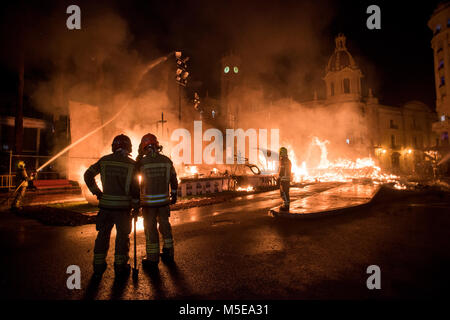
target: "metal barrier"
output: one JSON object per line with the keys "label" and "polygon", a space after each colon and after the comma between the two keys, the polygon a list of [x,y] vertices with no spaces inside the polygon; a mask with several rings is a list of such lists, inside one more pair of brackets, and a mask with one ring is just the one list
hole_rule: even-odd
{"label": "metal barrier", "polygon": [[[23,154],[14,154],[10,151],[8,152],[0,152],[0,189],[4,189],[8,188],[10,190],[15,188],[15,174],[17,161],[21,160],[25,162],[28,175],[29,174],[34,171],[54,156],[46,156]],[[45,171],[40,171],[38,174],[38,179],[42,180],[68,178],[68,166],[65,170]],[[67,154],[60,157],[66,161],[67,165],[70,159],[88,159],[94,163],[99,158],[89,157],[71,157]],[[51,167],[51,164],[46,168]]]}
{"label": "metal barrier", "polygon": [[12,186],[12,175],[6,174],[8,175],[0,175],[0,188],[11,188]]}
{"label": "metal barrier", "polygon": [[[0,189],[2,189],[9,188],[10,190],[15,188],[16,187],[15,178],[15,172],[14,172],[10,175],[8,174],[4,175],[0,175]],[[57,172],[39,172],[38,176],[40,180],[57,179],[58,179],[60,174]]]}
{"label": "metal barrier", "polygon": [[[37,168],[53,156],[46,156],[23,154],[15,154],[11,151],[7,153],[1,152],[1,159],[0,163],[6,164],[9,159],[9,166],[3,165],[1,166],[0,185],[0,189],[11,189],[15,188],[15,183],[16,165],[19,160],[24,161],[26,165],[27,173],[35,172]],[[38,177],[41,179],[58,179],[62,176],[66,176],[66,173],[57,171],[40,171]]]}

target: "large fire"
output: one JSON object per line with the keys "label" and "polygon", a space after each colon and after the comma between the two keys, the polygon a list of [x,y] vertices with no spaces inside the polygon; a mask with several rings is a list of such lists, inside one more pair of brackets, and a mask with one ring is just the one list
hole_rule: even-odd
{"label": "large fire", "polygon": [[314,137],[311,144],[313,146],[318,146],[321,152],[319,164],[314,167],[307,167],[305,160],[299,165],[298,159],[292,147],[287,145],[292,166],[293,181],[297,183],[302,182],[328,182],[332,181],[341,182],[346,182],[355,179],[370,179],[376,182],[394,182],[398,180],[397,176],[390,174],[381,173],[381,168],[376,165],[374,160],[370,157],[358,158],[354,161],[349,159],[340,158],[331,162],[328,158],[328,151],[327,147],[328,141],[322,141],[316,137]]}
{"label": "large fire", "polygon": [[250,192],[254,191],[254,187],[252,186],[247,186],[245,187],[239,187],[235,190],[238,191],[243,191]]}
{"label": "large fire", "polygon": [[[292,178],[293,183],[317,182],[348,182],[357,179],[367,179],[377,183],[395,183],[395,187],[402,189],[402,186],[398,183],[399,177],[391,174],[387,174],[382,172],[380,167],[376,165],[374,160],[370,157],[359,158],[352,160],[345,158],[340,158],[333,160],[328,160],[328,148],[329,142],[326,140],[321,141],[318,137],[314,137],[311,142],[310,147],[319,147],[320,153],[320,157],[314,166],[307,161],[299,161],[301,158],[296,155],[294,149],[291,145],[286,145],[292,166]],[[193,165],[180,165],[176,167],[180,183],[180,178],[196,178],[203,176],[202,172],[205,171],[206,176],[215,176],[224,174],[219,169],[205,166],[200,167]],[[262,169],[263,174],[276,174],[278,162],[267,160],[261,152],[259,158],[258,166]],[[80,181],[83,188],[83,193],[89,202],[96,202],[95,197],[90,195],[82,180],[86,167],[80,167],[79,172]],[[132,134],[128,133],[132,141],[133,147],[132,157],[136,158],[141,135]],[[236,191],[245,191],[249,192],[254,191],[254,186],[240,186]],[[97,183],[101,189],[100,175],[96,177]],[[105,148],[105,154],[109,152]],[[205,170],[209,170],[207,175]]]}

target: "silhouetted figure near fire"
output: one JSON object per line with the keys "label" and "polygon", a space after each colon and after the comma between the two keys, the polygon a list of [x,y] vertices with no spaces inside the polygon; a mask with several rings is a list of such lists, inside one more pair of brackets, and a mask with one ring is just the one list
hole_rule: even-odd
{"label": "silhouetted figure near fire", "polygon": [[143,266],[153,268],[158,266],[160,254],[160,247],[157,223],[159,224],[159,231],[163,237],[162,258],[167,261],[173,261],[174,255],[174,249],[172,231],[169,220],[170,214],[169,204],[175,204],[177,200],[177,194],[178,182],[176,172],[172,162],[169,158],[161,154],[162,149],[155,135],[149,133],[143,136],[139,149],[139,154],[137,158],[136,170],[141,176],[141,202],[146,240],[146,252],[147,258],[143,260]]}
{"label": "silhouetted figure near fire", "polygon": [[289,190],[290,186],[291,172],[291,162],[288,157],[288,153],[286,147],[281,147],[279,151],[279,164],[278,181],[280,188],[280,194],[284,202],[283,206],[280,207],[280,210],[289,211],[290,201]]}
{"label": "silhouetted figure near fire", "polygon": [[[109,248],[110,236],[112,228],[116,225],[116,238],[115,247],[114,270],[117,278],[128,276],[130,270],[129,259],[129,248],[130,244],[129,235],[131,232],[131,208],[135,209],[139,209],[139,184],[137,176],[135,173],[135,161],[129,157],[132,150],[132,146],[130,138],[122,134],[114,138],[112,145],[112,153],[103,157],[89,168],[84,175],[85,182],[90,191],[96,196],[99,201],[99,210],[96,221],[96,227],[98,234],[95,242],[93,268],[94,266],[94,276],[99,278],[106,269],[107,265],[106,260],[107,253]],[[94,178],[100,173],[103,189],[103,191],[100,190]]]}
{"label": "silhouetted figure near fire", "polygon": [[31,173],[31,177],[28,177],[25,166],[25,162],[23,161],[19,161],[17,165],[16,178],[16,188],[14,198],[12,203],[11,208],[12,211],[16,211],[20,209],[24,197],[28,186],[28,183],[32,181],[35,177],[35,173]]}

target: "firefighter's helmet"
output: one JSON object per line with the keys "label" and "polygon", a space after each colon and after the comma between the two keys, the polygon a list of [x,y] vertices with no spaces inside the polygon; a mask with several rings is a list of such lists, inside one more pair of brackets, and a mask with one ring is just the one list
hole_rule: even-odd
{"label": "firefighter's helmet", "polygon": [[162,146],[160,146],[156,136],[150,133],[148,133],[142,137],[141,142],[139,146],[139,154],[141,154],[143,153],[145,149],[152,149],[155,151],[159,152],[162,150]]}
{"label": "firefighter's helmet", "polygon": [[279,156],[282,157],[286,157],[288,156],[288,152],[286,148],[285,147],[281,147],[279,150]]}
{"label": "firefighter's helmet", "polygon": [[131,153],[132,151],[132,145],[131,141],[129,137],[123,134],[117,136],[113,139],[112,146],[112,152],[116,152],[118,149],[122,149],[128,151],[126,152]]}
{"label": "firefighter's helmet", "polygon": [[17,167],[20,169],[26,168],[25,167],[25,162],[21,160],[17,163]]}

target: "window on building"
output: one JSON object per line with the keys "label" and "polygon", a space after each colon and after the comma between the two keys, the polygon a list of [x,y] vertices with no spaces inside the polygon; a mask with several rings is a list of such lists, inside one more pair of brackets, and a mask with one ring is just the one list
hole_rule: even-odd
{"label": "window on building", "polygon": [[394,148],[396,146],[396,142],[395,135],[391,135],[391,147]]}
{"label": "window on building", "polygon": [[331,82],[330,88],[331,92],[331,96],[334,96],[334,92],[335,94],[334,89],[334,82]]}
{"label": "window on building", "polygon": [[415,135],[413,138],[413,145],[416,149],[418,145],[417,144],[417,138]]}
{"label": "window on building", "polygon": [[444,61],[442,60],[439,61],[438,69],[439,71],[442,67],[443,69],[444,63]]}
{"label": "window on building", "polygon": [[441,26],[442,25],[438,24],[435,29],[435,33],[433,34],[436,34],[440,32],[441,30]]}
{"label": "window on building", "polygon": [[444,122],[446,118],[445,115],[441,115],[440,119],[443,123]]}
{"label": "window on building", "polygon": [[443,132],[441,135],[441,140],[443,145],[448,145],[449,143],[449,137],[448,132]]}
{"label": "window on building", "polygon": [[447,22],[447,27],[450,27],[450,19],[448,19]]}
{"label": "window on building", "polygon": [[344,89],[344,93],[350,93],[350,80],[346,78],[346,79],[343,80]]}
{"label": "window on building", "polygon": [[24,128],[23,151],[30,151],[34,152],[38,151],[37,148],[37,143],[36,139],[37,135],[37,129],[35,128]]}
{"label": "window on building", "polygon": [[440,81],[440,87],[445,85],[445,77],[443,76],[441,76]]}
{"label": "window on building", "polygon": [[395,124],[394,119],[393,121],[391,118],[389,127],[392,129],[398,129],[398,125]]}
{"label": "window on building", "polygon": [[441,137],[441,143],[439,143],[443,146],[448,146],[449,144],[448,136],[448,132],[446,131],[444,132],[442,132]]}

